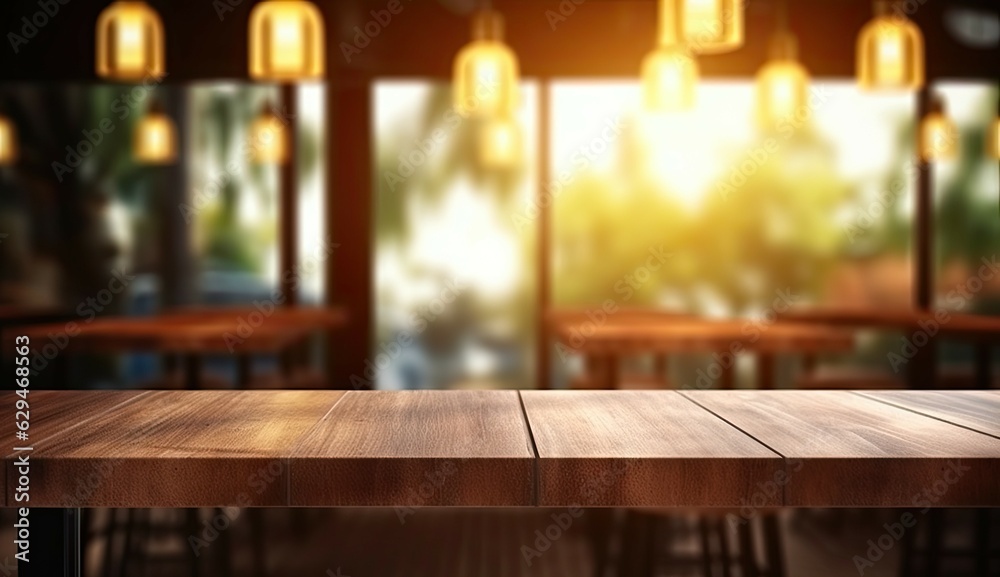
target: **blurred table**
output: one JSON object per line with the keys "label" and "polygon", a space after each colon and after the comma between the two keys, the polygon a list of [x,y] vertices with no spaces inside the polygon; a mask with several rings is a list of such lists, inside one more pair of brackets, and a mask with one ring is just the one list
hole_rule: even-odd
{"label": "blurred table", "polygon": [[199,387],[201,360],[205,355],[220,354],[233,355],[237,362],[237,386],[244,389],[250,380],[249,367],[251,354],[276,354],[287,368],[290,363],[289,356],[311,336],[343,326],[347,317],[343,310],[327,308],[277,308],[260,310],[255,308],[222,308],[217,309],[194,309],[146,317],[104,317],[76,319],[68,322],[8,328],[4,333],[4,343],[11,343],[16,336],[28,336],[32,350],[50,356],[45,347],[54,347],[55,355],[84,352],[121,353],[141,351],[156,352],[165,355],[169,365],[175,364],[174,359],[182,358],[185,386],[190,389]]}
{"label": "blurred table", "polygon": [[19,305],[5,304],[0,306],[0,330],[17,325],[52,322],[70,317],[69,311],[55,307],[23,306]]}
{"label": "blurred table", "polygon": [[[940,337],[946,337],[971,342],[975,348],[975,376],[977,389],[991,389],[993,384],[992,367],[992,350],[1000,341],[1000,317],[963,314],[941,309],[936,311],[816,308],[812,309],[794,309],[780,315],[783,321],[840,328],[894,330],[902,331],[912,340],[917,334],[924,333],[929,343]],[[925,352],[918,342],[917,362],[911,365],[911,384],[916,388],[933,388],[937,374],[933,350]]]}
{"label": "blurred table", "polygon": [[[1000,438],[993,434],[1000,419],[1000,392],[895,392],[888,396],[835,391],[38,391],[30,394],[31,502],[35,507],[349,507],[364,506],[395,507],[404,516],[422,507],[718,507],[759,509],[773,507],[914,507],[915,495],[927,500],[927,507],[1000,507]],[[19,474],[14,460],[21,454],[9,449],[5,457],[7,507],[12,505]],[[0,405],[12,406],[16,396],[0,392]],[[15,432],[13,418],[4,427],[9,439]]]}
{"label": "blurred table", "polygon": [[[2,304],[0,308],[0,337],[10,327],[42,323],[50,323],[70,318],[71,312],[57,307],[51,307],[31,305]],[[7,366],[8,359],[13,357],[13,343],[3,340],[3,346],[0,346],[0,367],[5,371],[13,368]],[[5,383],[2,387],[6,388],[10,385]]]}
{"label": "blurred table", "polygon": [[[714,320],[659,312],[628,310],[623,314],[615,313],[589,318],[582,314],[555,311],[549,316],[550,326],[562,350],[583,355],[590,371],[598,375],[596,388],[609,389],[617,388],[617,368],[620,357],[641,354],[716,353],[732,356],[735,364],[735,355],[744,352],[757,353],[758,388],[772,388],[774,380],[774,356],[781,353],[806,354],[851,351],[855,342],[849,331],[823,326],[810,326],[804,323],[760,320]],[[722,388],[732,388],[731,366],[722,368]]]}

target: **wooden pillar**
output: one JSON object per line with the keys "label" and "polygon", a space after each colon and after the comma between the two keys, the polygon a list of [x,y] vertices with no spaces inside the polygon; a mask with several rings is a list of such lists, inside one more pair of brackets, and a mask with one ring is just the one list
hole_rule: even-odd
{"label": "wooden pillar", "polygon": [[163,102],[168,116],[173,119],[177,128],[178,148],[177,162],[167,167],[150,167],[154,172],[154,188],[159,215],[160,284],[159,291],[160,308],[166,310],[193,303],[195,296],[195,282],[191,276],[189,234],[189,228],[179,207],[190,200],[186,197],[188,186],[188,158],[190,154],[190,133],[187,116],[189,95],[186,86],[171,87]]}
{"label": "wooden pillar", "polygon": [[279,183],[279,285],[284,298],[283,305],[287,307],[297,306],[298,302],[297,288],[294,279],[286,273],[294,268],[298,262],[298,152],[299,148],[298,137],[298,121],[297,90],[294,84],[283,84],[281,88],[281,101],[289,121],[285,127],[289,149],[287,162],[281,165]]}
{"label": "wooden pillar", "polygon": [[[917,156],[918,167],[916,187],[915,219],[914,234],[915,259],[914,308],[921,311],[930,310],[933,300],[934,275],[933,266],[934,253],[933,248],[934,238],[933,215],[933,179],[932,164]],[[927,86],[917,93],[917,131],[920,123],[929,110],[931,101],[931,90]]]}
{"label": "wooden pillar", "polygon": [[536,388],[544,390],[551,388],[551,336],[547,320],[551,305],[551,275],[550,266],[551,244],[551,209],[554,199],[545,197],[549,194],[548,185],[550,178],[549,154],[550,146],[550,85],[548,79],[540,78],[540,93],[538,114],[539,124],[538,158],[539,166],[539,183],[537,193],[539,214],[538,218],[537,261],[537,294],[536,365],[537,369]]}
{"label": "wooden pillar", "polygon": [[[914,309],[921,311],[928,311],[932,309],[934,298],[934,247],[933,168],[932,163],[924,161],[918,154],[918,166],[916,188],[914,239],[915,254],[914,265]],[[937,340],[933,336],[928,343],[919,349],[917,354],[908,365],[910,388],[919,389],[935,388],[937,373]],[[931,106],[932,94],[931,84],[929,83],[917,93],[917,110],[916,129],[919,133],[920,123],[929,111]]]}
{"label": "wooden pillar", "polygon": [[[373,311],[372,303],[374,246],[372,240],[372,211],[374,195],[371,126],[371,79],[361,71],[344,72],[326,87],[328,133],[326,155],[329,172],[327,179],[326,234],[331,241],[340,245],[327,261],[326,280],[328,305],[345,307],[348,315],[347,326],[330,335],[327,341],[327,372],[331,388],[359,388],[359,379],[364,379],[365,360],[369,357],[372,339]],[[342,57],[336,44],[330,43],[338,58]]]}

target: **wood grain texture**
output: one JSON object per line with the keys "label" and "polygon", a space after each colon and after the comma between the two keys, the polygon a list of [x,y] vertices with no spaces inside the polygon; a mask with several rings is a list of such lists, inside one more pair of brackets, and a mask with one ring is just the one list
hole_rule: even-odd
{"label": "wood grain texture", "polygon": [[303,438],[290,462],[292,506],[526,506],[534,504],[534,458],[517,391],[366,391],[350,393]]}
{"label": "wood grain texture", "polygon": [[[53,436],[66,433],[84,426],[91,421],[149,393],[134,391],[95,391],[82,397],[53,391],[32,391],[27,396],[29,407],[28,419],[30,424],[26,441],[17,440],[15,434],[18,430],[15,424],[16,401],[22,398],[10,390],[0,393],[0,405],[10,410],[11,418],[4,423],[4,439],[8,441],[5,451],[3,479],[0,483],[7,506],[21,505],[14,500],[14,494],[7,494],[7,478],[11,479],[11,489],[17,486],[18,474],[13,465],[18,456],[29,455],[29,461],[34,462],[34,450],[46,447]],[[31,447],[33,451],[15,452],[12,447]]]}
{"label": "wood grain texture", "polygon": [[786,458],[790,480],[785,487],[787,506],[897,507],[1000,506],[1000,440],[848,392],[820,391],[688,391],[683,394],[736,425]]}
{"label": "wood grain texture", "polygon": [[[979,431],[1000,423],[996,392],[880,392],[901,408],[859,393],[808,391],[453,391],[370,392],[304,391],[162,391],[156,392],[40,391],[31,393],[31,506],[223,507],[228,506],[397,506],[402,519],[421,506],[747,507],[802,506],[899,507],[1000,506],[1000,439]],[[5,462],[6,503],[12,505],[16,473],[10,447]],[[14,393],[5,393],[0,401],[13,408]],[[10,441],[14,432],[12,420],[5,426]]]}
{"label": "wood grain texture", "polygon": [[[66,433],[114,410],[149,394],[143,391],[91,391],[84,394],[77,394],[58,391],[31,391],[27,396],[30,413],[29,444],[38,449],[44,448],[53,436]],[[3,427],[6,439],[14,440],[17,429],[13,417],[16,401],[21,398],[12,391],[0,392],[0,405],[11,411],[12,418],[5,421]],[[5,443],[5,454],[10,456],[12,444]]]}
{"label": "wood grain texture", "polygon": [[[284,392],[192,391],[179,394],[170,390],[145,394],[139,402],[128,403],[50,439],[44,446],[36,447],[31,457],[32,506],[105,507],[281,506],[287,504],[287,464],[284,459],[290,447],[339,400],[343,392]],[[84,399],[93,393],[60,393],[70,399]],[[8,461],[8,487],[12,478]],[[75,407],[67,414],[80,415]]]}
{"label": "wood grain texture", "polygon": [[878,391],[858,393],[864,396],[971,429],[1000,438],[1000,391]]}
{"label": "wood grain texture", "polygon": [[539,506],[609,506],[690,506],[739,507],[751,502],[759,492],[762,506],[781,505],[780,488],[768,495],[761,489],[784,469],[783,461],[773,452],[673,391],[523,391],[522,398],[539,456]]}

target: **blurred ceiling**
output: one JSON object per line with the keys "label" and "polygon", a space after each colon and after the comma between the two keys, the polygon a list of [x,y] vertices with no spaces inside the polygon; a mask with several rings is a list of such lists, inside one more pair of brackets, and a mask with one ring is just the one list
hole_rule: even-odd
{"label": "blurred ceiling", "polygon": [[[655,44],[656,0],[493,0],[493,5],[507,16],[507,40],[518,53],[524,76],[563,77],[637,77],[641,58]],[[469,38],[468,15],[485,3],[480,0],[398,0],[403,9],[384,25],[374,24],[372,11],[384,11],[392,0],[316,0],[326,18],[330,78],[334,81],[371,76],[450,77],[453,56]],[[41,4],[58,5],[59,11],[34,33],[24,23],[41,11],[40,0],[4,0],[0,9],[7,45],[0,49],[2,81],[97,82],[94,72],[94,26],[106,0],[41,0]],[[166,27],[168,83],[247,78],[247,20],[255,0],[148,0],[161,13]],[[907,5],[926,36],[929,79],[997,79],[1000,75],[1000,47],[997,42],[1000,4],[997,0],[908,0]],[[871,0],[789,0],[791,27],[799,37],[801,58],[815,77],[853,77],[856,34],[873,13]],[[703,77],[751,77],[766,59],[776,5],[776,0],[747,0],[747,44],[735,53],[700,57]],[[357,33],[367,27],[378,34],[370,38]],[[12,34],[27,40],[14,50]]]}

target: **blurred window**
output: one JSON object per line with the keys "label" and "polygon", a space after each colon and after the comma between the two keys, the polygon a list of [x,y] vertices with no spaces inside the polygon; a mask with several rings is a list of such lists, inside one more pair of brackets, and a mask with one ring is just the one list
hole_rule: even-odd
{"label": "blurred window", "polygon": [[[189,194],[185,218],[190,221],[200,301],[213,304],[229,304],[269,297],[283,272],[278,270],[279,200],[278,196],[279,168],[273,165],[257,165],[250,161],[247,150],[252,143],[249,127],[268,102],[280,109],[280,96],[275,88],[266,86],[215,83],[191,87],[188,126],[191,131]],[[298,243],[300,264],[320,253],[324,239],[325,175],[323,171],[325,91],[321,85],[303,85],[297,90],[299,143],[298,168]],[[300,289],[303,303],[322,302],[325,267],[299,267],[312,272],[304,275]]]}
{"label": "blurred window", "polygon": [[450,82],[381,80],[375,83],[373,112],[375,169],[375,246],[376,336],[367,376],[381,388],[498,387],[530,387],[535,306],[534,223],[521,219],[536,190],[537,91],[535,83],[525,82],[521,88],[521,107],[517,122],[520,143],[515,162],[500,168],[482,162],[480,143],[486,130],[480,122],[464,118],[452,107]]}

